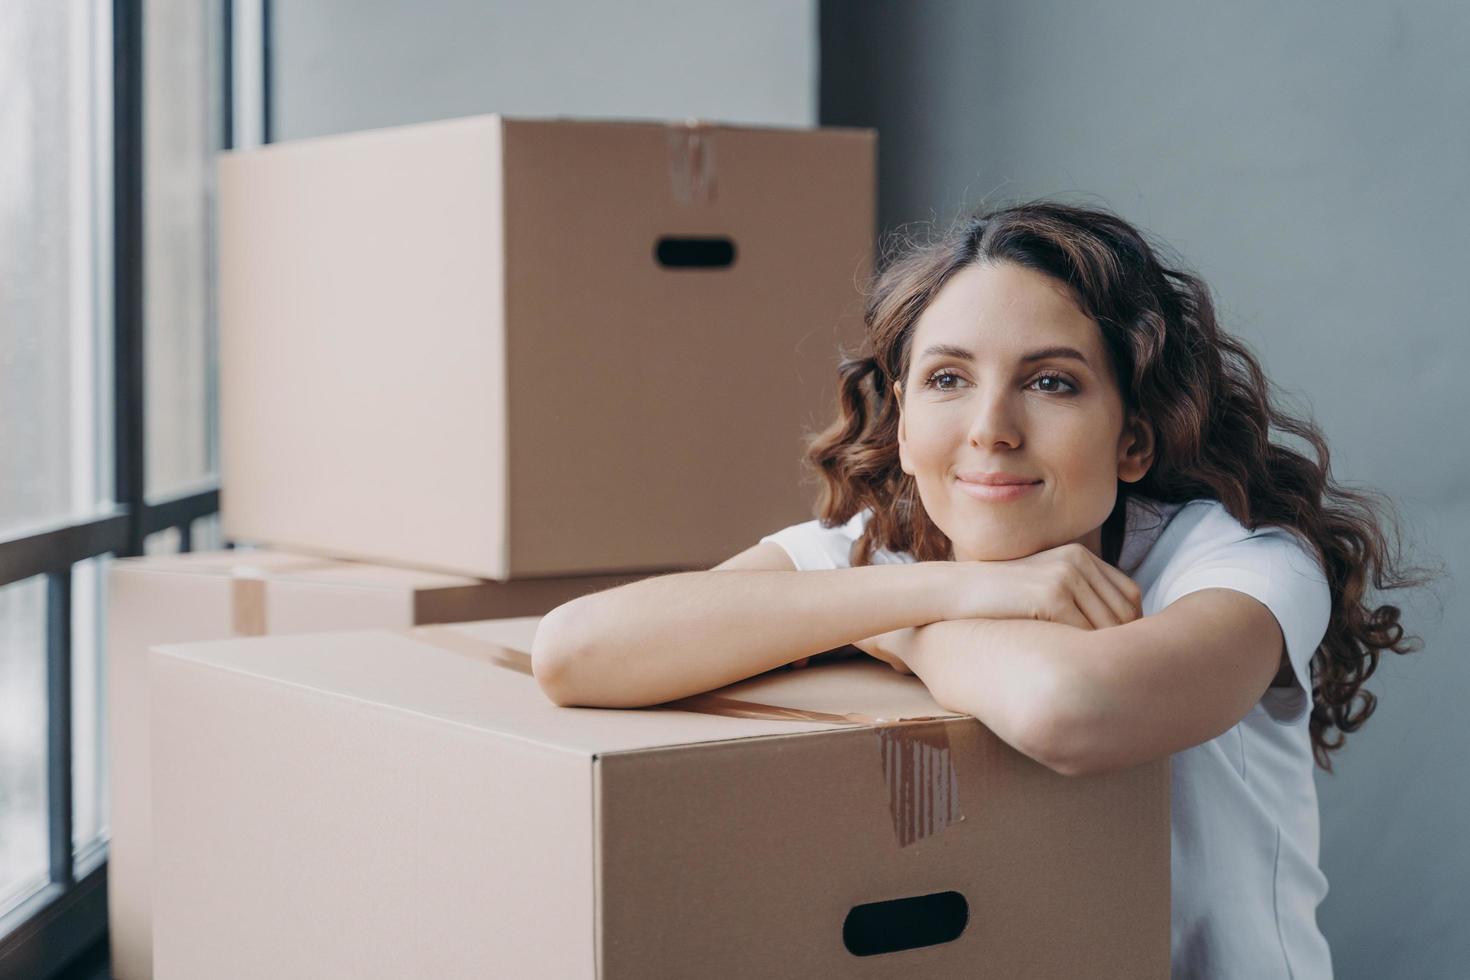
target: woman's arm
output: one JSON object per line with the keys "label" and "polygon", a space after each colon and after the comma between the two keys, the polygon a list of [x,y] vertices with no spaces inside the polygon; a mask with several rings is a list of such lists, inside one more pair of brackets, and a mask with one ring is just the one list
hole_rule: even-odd
{"label": "woman's arm", "polygon": [[[712,690],[799,659],[900,627],[937,622],[952,614],[949,600],[956,578],[953,562],[922,562],[815,571],[731,567],[658,576],[573,600],[549,612],[539,625],[532,648],[534,673],[544,692],[557,704],[609,707],[642,707]],[[761,548],[781,550],[769,542]]]}
{"label": "woman's arm", "polygon": [[895,632],[882,642],[927,685],[935,700],[950,710],[971,714],[1018,750],[1064,775],[1081,775],[1124,768],[1175,753],[1218,736],[1243,718],[1270,685],[1284,653],[1283,633],[1270,609],[1251,596],[1223,587],[1188,594],[1158,613],[1100,630],[1085,630],[1053,622],[980,619],[942,622]]}
{"label": "woman's arm", "polygon": [[975,716],[1006,742],[1031,757],[1042,759],[1043,743],[1054,728],[1059,706],[1077,691],[1075,666],[1102,632],[1140,619],[1142,592],[1130,578],[1079,545],[1066,545],[1015,561],[965,563],[997,571],[983,587],[997,600],[1007,593],[1031,597],[1031,605],[1008,608],[1000,600],[990,609],[965,612],[943,621],[903,628],[856,642],[858,647],[896,668],[919,676],[939,703],[950,710]]}
{"label": "woman's arm", "polygon": [[1019,752],[1046,763],[1052,724],[1063,703],[1074,694],[1074,658],[1088,656],[1088,645],[1103,632],[1055,622],[1010,619],[971,619],[945,621],[897,631],[875,639],[883,651],[904,664],[923,681],[935,700],[948,710],[973,716]]}

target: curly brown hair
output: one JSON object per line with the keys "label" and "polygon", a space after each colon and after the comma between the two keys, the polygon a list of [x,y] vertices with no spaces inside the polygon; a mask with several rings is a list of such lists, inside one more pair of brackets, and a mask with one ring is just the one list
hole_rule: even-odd
{"label": "curly brown hair", "polygon": [[[1402,566],[1397,521],[1387,498],[1370,490],[1346,488],[1331,477],[1327,442],[1312,420],[1280,409],[1276,390],[1247,346],[1220,328],[1207,284],[1186,270],[1159,261],[1164,249],[1110,211],[1041,200],[988,209],[964,217],[933,242],[900,241],[885,255],[867,293],[865,341],[855,356],[841,352],[838,418],[809,439],[805,460],[822,479],[816,514],[825,526],[841,525],[863,509],[872,513],[853,550],[852,565],[868,565],[876,548],[909,553],[919,560],[952,560],[951,542],[926,514],[913,478],[900,468],[894,384],[907,376],[916,321],[951,275],[976,262],[1013,262],[1067,284],[1080,309],[1099,325],[1119,383],[1126,413],[1147,419],[1155,431],[1155,459],[1146,476],[1134,485],[1119,481],[1117,503],[1102,529],[1102,557],[1116,566],[1122,543],[1130,494],[1162,502],[1216,499],[1248,530],[1271,525],[1295,531],[1312,546],[1324,570],[1331,594],[1331,620],[1313,659],[1311,736],[1316,764],[1331,773],[1330,755],[1374,713],[1376,697],[1361,687],[1377,668],[1381,650],[1405,654],[1422,648],[1420,638],[1404,635],[1398,606],[1367,603],[1368,584],[1381,591],[1423,585],[1427,579]],[[1311,456],[1271,441],[1272,428],[1304,441]]]}

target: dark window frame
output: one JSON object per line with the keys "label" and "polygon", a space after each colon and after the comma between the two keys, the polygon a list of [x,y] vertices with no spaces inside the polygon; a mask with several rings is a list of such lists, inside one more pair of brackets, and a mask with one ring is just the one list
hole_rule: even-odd
{"label": "dark window frame", "polygon": [[[51,525],[0,542],[0,587],[38,576],[46,576],[48,858],[49,884],[0,919],[0,978],[51,976],[106,937],[107,864],[104,860],[79,880],[72,843],[72,569],[76,563],[107,554],[122,557],[142,555],[146,537],[171,528],[178,530],[180,551],[192,551],[192,521],[219,512],[218,486],[150,501],[145,494],[144,337],[144,25],[142,0],[114,0],[111,6],[112,34],[113,320],[114,508],[88,518]],[[233,2],[222,0],[223,146],[234,146]],[[270,0],[262,0],[263,100],[266,142],[271,137]]]}

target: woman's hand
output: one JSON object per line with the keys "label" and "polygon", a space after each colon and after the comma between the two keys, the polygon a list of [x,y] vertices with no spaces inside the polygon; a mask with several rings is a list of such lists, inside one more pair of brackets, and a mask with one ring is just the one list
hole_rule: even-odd
{"label": "woman's hand", "polygon": [[975,561],[955,562],[950,619],[1031,619],[1063,623],[1083,629],[1099,629],[1123,624],[1141,617],[1141,589],[1127,575],[1110,565],[1082,545],[1071,542],[1027,557],[1005,561]]}
{"label": "woman's hand", "polygon": [[[953,567],[949,620],[982,619],[1023,619],[1051,621],[1089,630],[1121,625],[1141,617],[1142,591],[1134,581],[1080,544],[1069,543],[1024,558],[1002,561],[971,561],[947,563]],[[907,627],[854,642],[850,645],[884,662],[902,673],[913,673],[903,657],[906,646],[912,639],[914,627]],[[806,656],[788,665],[794,669],[804,667],[814,658]]]}

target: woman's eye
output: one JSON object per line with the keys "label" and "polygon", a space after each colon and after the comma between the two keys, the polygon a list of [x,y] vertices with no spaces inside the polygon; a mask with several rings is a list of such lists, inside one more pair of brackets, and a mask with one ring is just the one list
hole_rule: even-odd
{"label": "woman's eye", "polygon": [[1063,376],[1054,374],[1046,374],[1038,377],[1032,381],[1032,385],[1043,385],[1039,390],[1048,393],[1072,393],[1077,390],[1076,385]]}
{"label": "woman's eye", "polygon": [[941,391],[950,391],[957,390],[952,386],[947,386],[941,383],[945,379],[961,380],[958,375],[951,371],[945,370],[940,370],[929,376],[924,385]]}
{"label": "woman's eye", "polygon": [[[1035,386],[1044,393],[1071,394],[1077,392],[1077,386],[1066,377],[1058,374],[1046,374],[1033,379],[1030,385]],[[955,391],[963,379],[951,370],[940,370],[929,376],[924,383],[926,387],[941,391]],[[948,381],[957,382],[949,385]]]}

